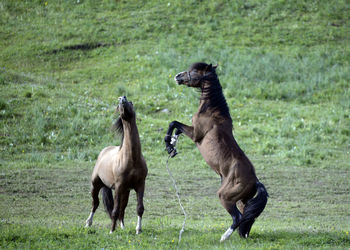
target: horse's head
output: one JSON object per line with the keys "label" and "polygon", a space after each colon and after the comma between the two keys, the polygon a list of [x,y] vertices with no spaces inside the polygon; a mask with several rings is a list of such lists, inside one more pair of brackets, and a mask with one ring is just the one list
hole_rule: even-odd
{"label": "horse's head", "polygon": [[212,64],[200,63],[195,63],[190,66],[190,67],[188,71],[181,72],[176,75],[174,79],[179,85],[183,84],[188,86],[191,87],[199,88],[203,87],[202,85],[205,80],[208,80],[214,77],[216,78],[216,70],[217,64],[216,66],[212,66]]}
{"label": "horse's head", "polygon": [[119,104],[117,108],[117,111],[119,111],[121,119],[128,121],[135,117],[135,113],[132,102],[127,100],[126,96],[121,96],[123,97],[119,97]]}

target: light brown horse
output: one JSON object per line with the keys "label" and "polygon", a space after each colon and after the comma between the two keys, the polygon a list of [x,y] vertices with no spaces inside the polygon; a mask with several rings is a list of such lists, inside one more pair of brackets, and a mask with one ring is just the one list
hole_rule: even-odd
{"label": "light brown horse", "polygon": [[[191,66],[187,72],[181,72],[175,76],[175,81],[179,84],[183,84],[198,89],[201,93],[198,112],[192,117],[192,126],[188,126],[176,121],[170,122],[165,141],[166,147],[169,154],[173,157],[177,154],[174,147],[172,134],[175,129],[175,138],[182,133],[191,138],[198,148],[203,157],[207,163],[221,178],[221,186],[218,191],[218,195],[222,205],[232,217],[233,223],[221,237],[221,241],[226,240],[238,226],[239,230],[239,235],[244,238],[248,237],[252,225],[256,217],[258,217],[266,206],[268,194],[264,186],[257,178],[252,163],[241,149],[234,138],[232,132],[232,121],[226,101],[222,92],[222,88],[216,73],[216,66],[209,65],[205,63],[196,63]],[[241,205],[240,212],[236,205],[238,201]]]}
{"label": "light brown horse", "polygon": [[[115,230],[117,218],[120,220],[122,230],[124,227],[124,213],[128,202],[130,190],[135,190],[137,195],[137,211],[138,219],[136,229],[136,235],[142,232],[141,223],[142,217],[144,210],[143,200],[145,185],[145,181],[148,170],[143,156],[141,151],[141,147],[139,135],[136,123],[136,117],[132,102],[129,102],[125,96],[119,98],[119,103],[117,110],[121,114],[113,127],[122,134],[122,141],[121,146],[110,146],[103,149],[99,155],[91,177],[92,188],[91,193],[93,201],[91,213],[86,222],[86,227],[91,226],[93,221],[94,214],[99,205],[99,192],[102,188],[103,203],[112,221],[111,233]],[[113,200],[112,189],[116,192]]]}

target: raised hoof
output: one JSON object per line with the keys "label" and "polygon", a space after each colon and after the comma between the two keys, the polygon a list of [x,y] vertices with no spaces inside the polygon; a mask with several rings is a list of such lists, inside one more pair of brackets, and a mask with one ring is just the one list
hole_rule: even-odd
{"label": "raised hoof", "polygon": [[172,152],[170,154],[171,158],[174,158],[177,154],[177,152],[175,148],[174,148]]}
{"label": "raised hoof", "polygon": [[169,145],[166,149],[171,158],[175,157],[177,154],[176,148],[175,148],[171,145]]}
{"label": "raised hoof", "polygon": [[166,147],[166,152],[167,150],[168,154],[170,154],[175,150],[173,146],[171,145],[170,145]]}

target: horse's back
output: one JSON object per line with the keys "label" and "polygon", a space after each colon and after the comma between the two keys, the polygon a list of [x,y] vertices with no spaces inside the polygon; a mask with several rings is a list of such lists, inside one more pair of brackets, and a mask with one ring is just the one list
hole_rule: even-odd
{"label": "horse's back", "polygon": [[114,183],[113,166],[114,162],[115,164],[114,158],[117,154],[119,151],[120,147],[118,146],[110,146],[105,148],[101,151],[99,155],[93,171],[92,177],[92,181],[99,177],[106,186],[111,187],[112,187]]}

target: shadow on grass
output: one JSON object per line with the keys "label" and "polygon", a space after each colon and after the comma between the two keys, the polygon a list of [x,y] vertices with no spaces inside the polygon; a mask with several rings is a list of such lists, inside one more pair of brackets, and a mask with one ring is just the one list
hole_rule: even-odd
{"label": "shadow on grass", "polygon": [[55,54],[66,51],[70,51],[79,50],[83,51],[92,50],[103,47],[108,47],[113,45],[111,44],[98,42],[96,43],[86,43],[70,45],[65,46],[62,48],[56,49],[50,50],[52,51],[47,52],[47,54]]}

